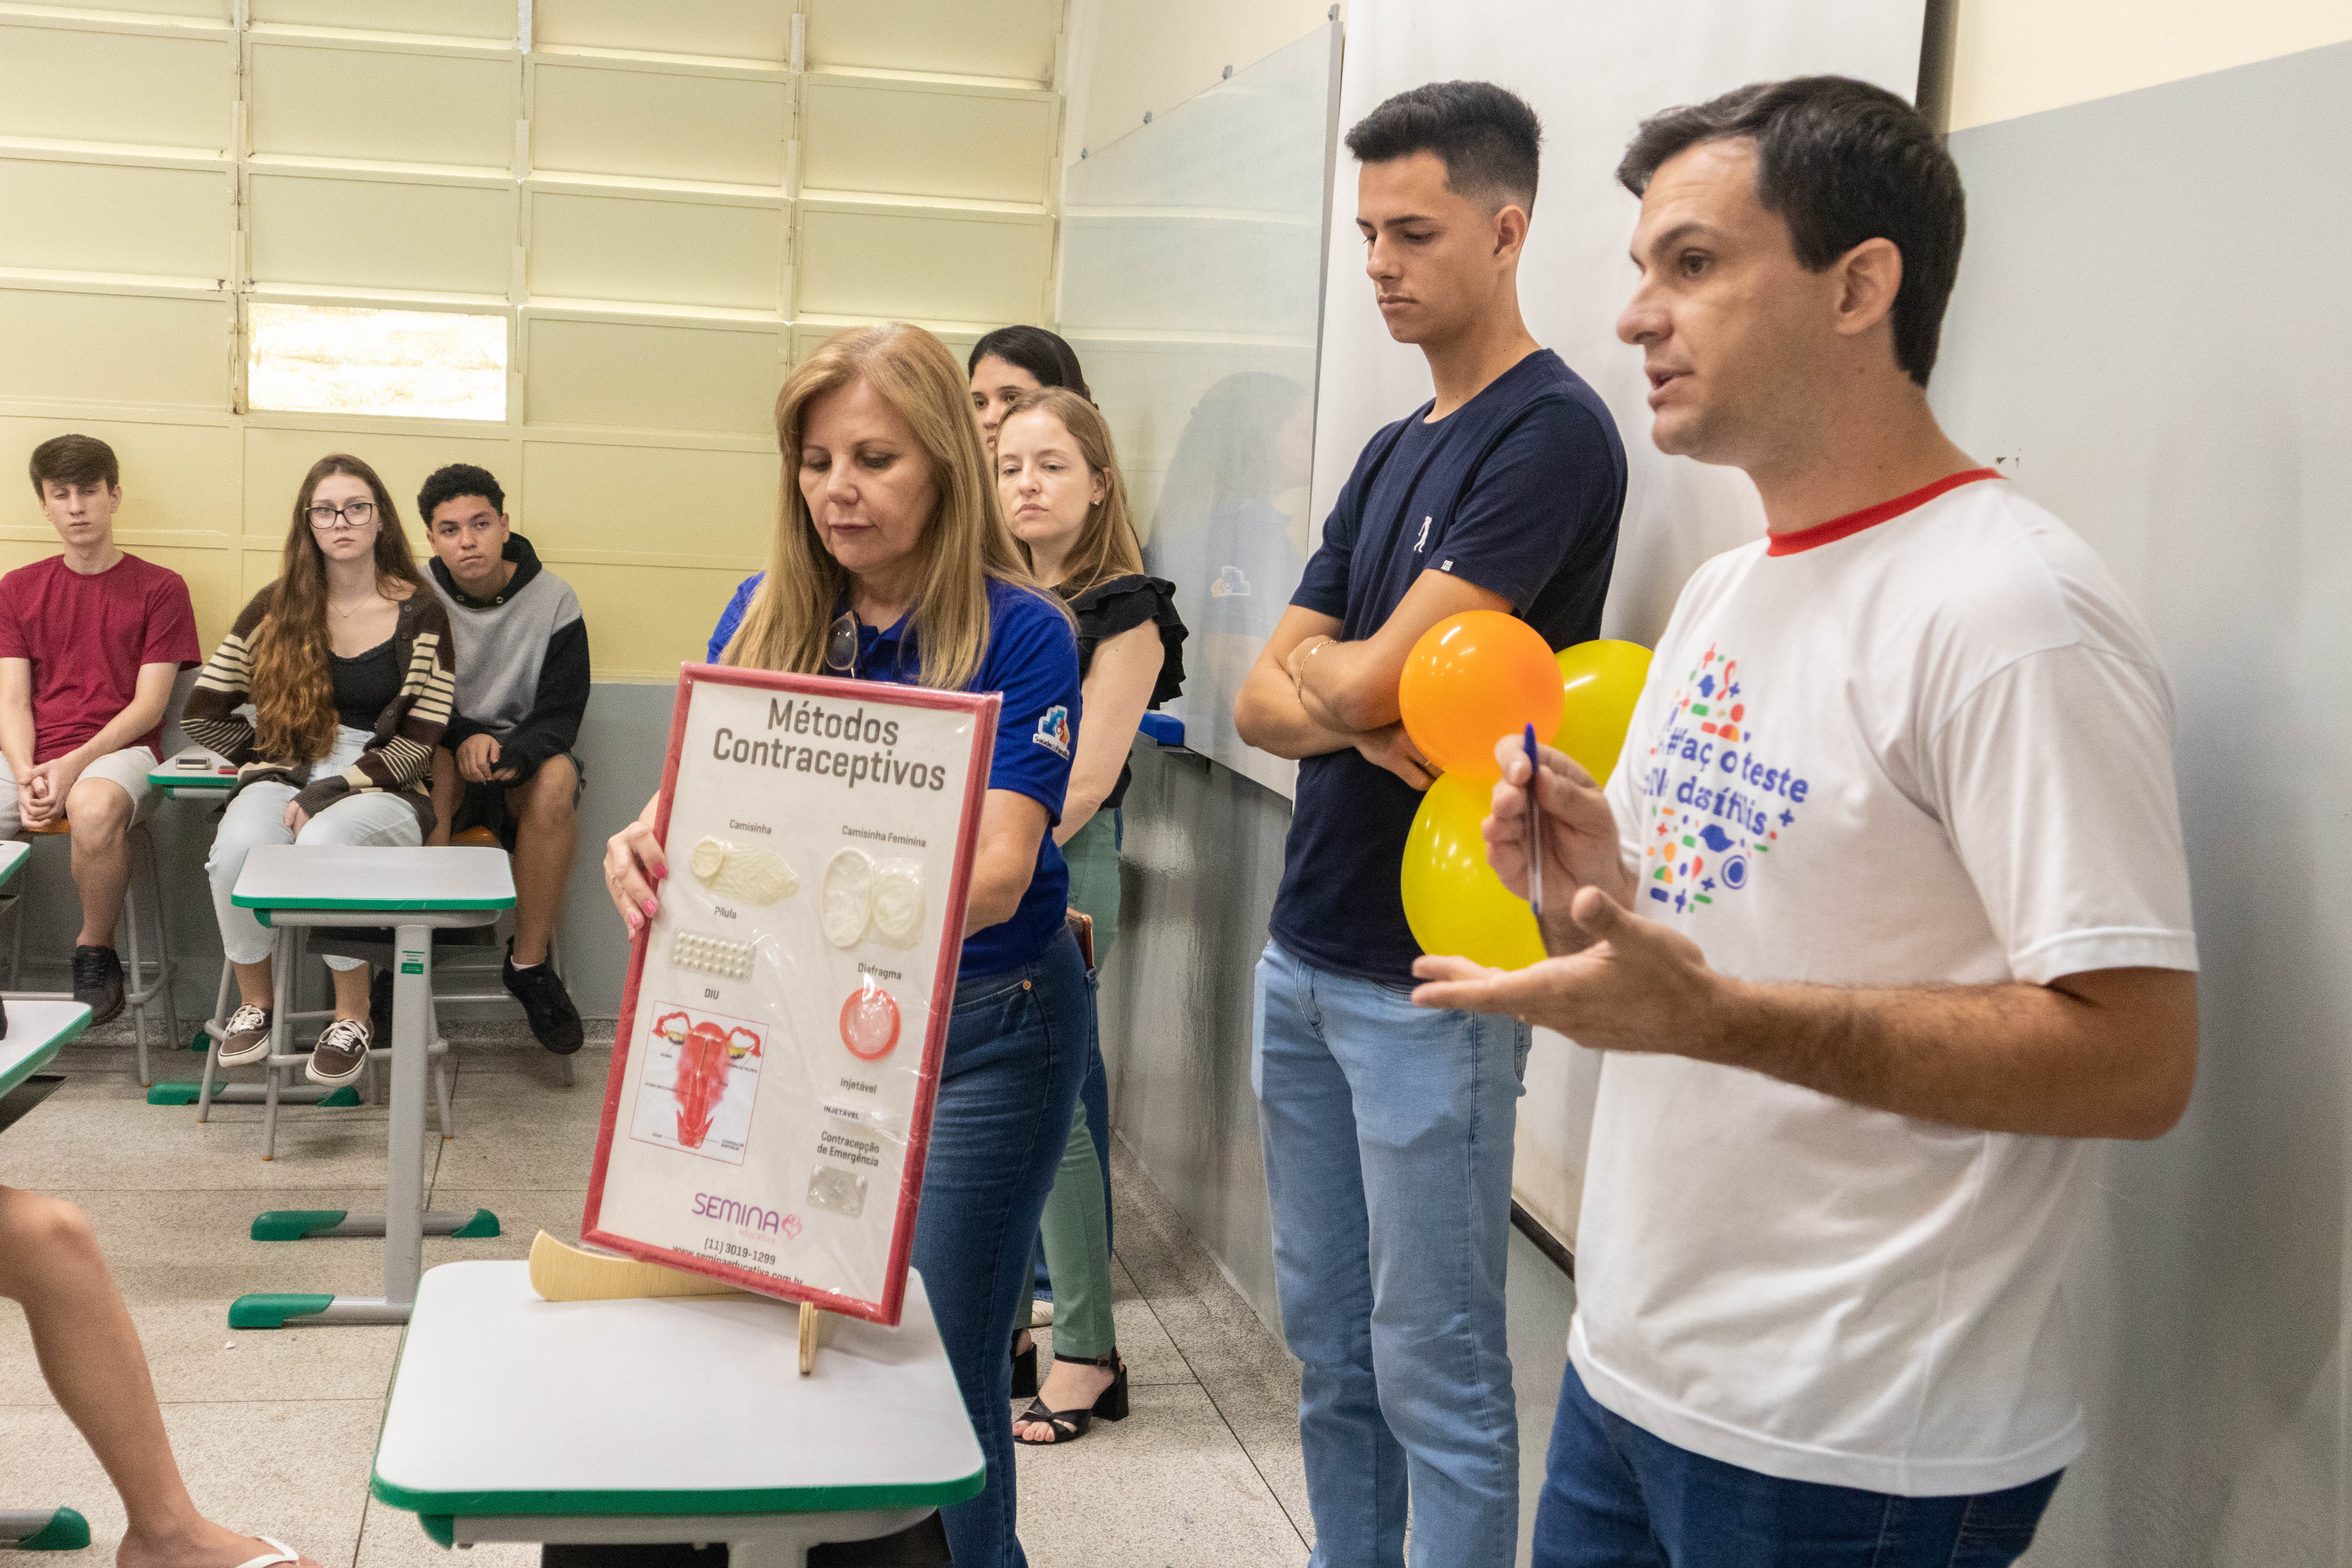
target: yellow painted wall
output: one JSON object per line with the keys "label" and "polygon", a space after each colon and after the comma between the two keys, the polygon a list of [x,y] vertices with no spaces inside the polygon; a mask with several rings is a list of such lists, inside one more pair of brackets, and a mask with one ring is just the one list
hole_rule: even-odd
{"label": "yellow painted wall", "polygon": [[[779,482],[769,408],[788,365],[839,327],[898,317],[929,324],[960,351],[991,326],[1051,320],[1062,102],[1062,0],[163,0],[0,9],[0,205],[30,220],[0,228],[0,569],[53,553],[57,544],[20,473],[32,446],[69,429],[107,438],[124,463],[121,542],[187,575],[208,640],[274,575],[299,476],[319,455],[350,449],[379,467],[407,510],[424,475],[446,461],[475,461],[499,475],[518,524],[584,602],[600,679],[664,679],[701,647],[726,594],[764,561]],[[426,420],[252,410],[243,371],[249,307],[257,302],[459,310],[505,321],[509,374],[504,421]]]}
{"label": "yellow painted wall", "polygon": [[1303,36],[1329,18],[1335,0],[1199,0],[1178,5],[1158,0],[1070,0],[1068,115],[1063,143],[1064,161],[1075,162],[1084,148],[1100,147],[1142,124],[1144,112],[1162,112],[1220,80],[1225,68],[1247,66]]}
{"label": "yellow painted wall", "polygon": [[1959,130],[2352,39],[2352,0],[1958,0],[1953,41],[1949,129]]}

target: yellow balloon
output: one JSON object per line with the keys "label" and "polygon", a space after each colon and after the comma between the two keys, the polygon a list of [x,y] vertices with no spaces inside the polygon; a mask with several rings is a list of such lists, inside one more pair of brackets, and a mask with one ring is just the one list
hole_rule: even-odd
{"label": "yellow balloon", "polygon": [[1507,890],[1489,865],[1479,826],[1488,813],[1492,784],[1451,773],[1438,777],[1425,795],[1412,824],[1401,867],[1401,892],[1410,929],[1424,952],[1463,956],[1490,967],[1518,969],[1546,957],[1533,915],[1526,902]]}
{"label": "yellow balloon", "polygon": [[1582,765],[1597,781],[1605,784],[1613,771],[1651,662],[1651,651],[1634,643],[1603,638],[1572,646],[1555,656],[1565,690],[1564,714],[1550,743]]}

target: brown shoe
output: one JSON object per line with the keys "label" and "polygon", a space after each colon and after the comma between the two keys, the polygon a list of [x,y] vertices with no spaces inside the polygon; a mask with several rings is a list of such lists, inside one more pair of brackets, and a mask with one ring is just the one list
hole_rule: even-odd
{"label": "brown shoe", "polygon": [[223,1066],[241,1065],[266,1058],[270,1050],[273,1019],[271,1010],[247,1004],[237,1006],[227,1021],[217,1058]]}
{"label": "brown shoe", "polygon": [[354,1080],[364,1068],[372,1037],[371,1026],[364,1020],[338,1018],[330,1024],[320,1037],[305,1068],[306,1077],[313,1083],[335,1087]]}

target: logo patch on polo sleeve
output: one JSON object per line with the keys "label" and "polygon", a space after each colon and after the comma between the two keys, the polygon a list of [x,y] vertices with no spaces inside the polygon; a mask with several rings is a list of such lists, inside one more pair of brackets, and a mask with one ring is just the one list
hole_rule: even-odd
{"label": "logo patch on polo sleeve", "polygon": [[1041,715],[1033,739],[1034,743],[1046,748],[1066,760],[1070,756],[1071,734],[1066,706],[1056,704],[1047,710]]}

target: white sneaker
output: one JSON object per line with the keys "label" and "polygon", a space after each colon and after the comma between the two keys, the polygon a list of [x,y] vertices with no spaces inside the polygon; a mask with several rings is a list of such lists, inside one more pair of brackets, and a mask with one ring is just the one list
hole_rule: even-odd
{"label": "white sneaker", "polygon": [[266,1058],[270,1052],[273,1030],[271,1010],[246,1003],[238,1006],[227,1020],[217,1058],[222,1065],[232,1066],[242,1065]]}

